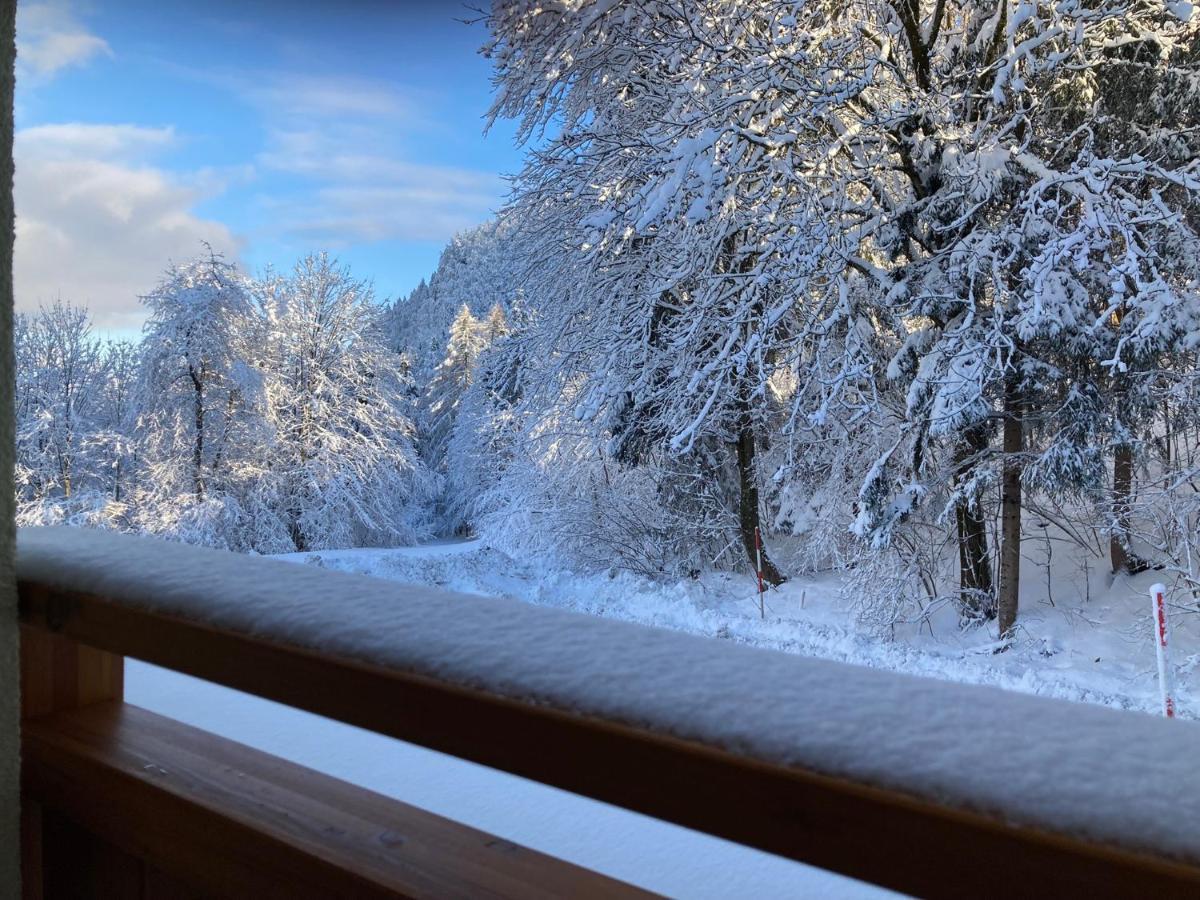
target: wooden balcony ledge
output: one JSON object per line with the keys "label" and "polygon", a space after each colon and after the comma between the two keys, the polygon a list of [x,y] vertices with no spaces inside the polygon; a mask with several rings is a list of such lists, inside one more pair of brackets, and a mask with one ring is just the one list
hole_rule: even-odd
{"label": "wooden balcony ledge", "polygon": [[51,862],[66,853],[90,862],[79,870],[121,870],[148,896],[160,886],[233,896],[409,895],[414,896],[620,896],[636,889],[121,703],[121,657],[129,656],[830,870],[920,896],[1200,897],[1200,725],[801,658],[497,599],[468,596],[140,538],[62,529],[31,529],[19,533],[18,563],[23,629],[27,883],[56,888]]}
{"label": "wooden balcony ledge", "polygon": [[330,897],[630,897],[647,895],[633,887],[125,703],[108,701],[34,720],[26,724],[24,785],[43,810],[40,868],[47,896],[80,897],[254,896],[260,898]]}

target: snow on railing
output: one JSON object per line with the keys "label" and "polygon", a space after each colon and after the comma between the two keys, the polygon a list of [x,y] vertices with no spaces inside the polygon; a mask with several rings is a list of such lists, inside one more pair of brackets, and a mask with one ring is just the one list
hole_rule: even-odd
{"label": "snow on railing", "polygon": [[[950,872],[958,849],[923,846],[904,824],[945,814],[938,840],[963,832],[962,852],[979,853],[1008,872],[1021,857],[1054,859],[1096,844],[1165,866],[1169,878],[1198,878],[1200,861],[1200,725],[795,656],[495,598],[466,595],[143,538],[72,529],[24,529],[18,536],[18,577],[27,593],[66,600],[44,617],[70,623],[72,601],[85,605],[74,639],[178,668],[329,715],[776,852],[908,890],[935,884],[941,864]],[[237,682],[225,663],[177,653],[154,641],[155,621],[201,625],[213,648],[264,648],[263,670]],[[355,703],[335,687],[387,676],[403,687],[391,709],[341,714],[338,705]],[[835,810],[794,805],[840,793],[864,816],[885,807],[892,812],[871,822],[837,821]],[[289,658],[325,659],[330,682],[287,686]],[[881,851],[871,839],[897,839],[894,856],[917,855],[898,878],[870,860]],[[866,844],[830,854],[796,845],[797,827],[828,841]],[[673,762],[697,763],[680,771],[721,775],[682,789],[667,776]],[[136,614],[147,617],[140,645],[111,635]],[[590,746],[614,768],[561,757],[565,751]],[[707,795],[754,798],[735,814],[706,802]],[[992,866],[975,866],[984,885],[1006,877]],[[521,748],[538,735],[564,744]],[[440,696],[459,714],[437,713]],[[323,699],[302,702],[302,688]],[[586,732],[586,745],[567,741]]]}

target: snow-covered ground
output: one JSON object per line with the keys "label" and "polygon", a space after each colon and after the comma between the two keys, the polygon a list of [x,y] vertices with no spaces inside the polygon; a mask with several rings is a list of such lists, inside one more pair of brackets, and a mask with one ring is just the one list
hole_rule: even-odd
{"label": "snow-covered ground", "polygon": [[[839,591],[838,575],[797,578],[766,596],[766,617],[761,619],[754,581],[744,576],[718,572],[666,585],[623,572],[582,576],[516,560],[475,540],[387,550],[365,549],[284,555],[280,558],[407,583],[434,585],[457,591],[505,597],[800,654],[961,682],[987,684],[1011,690],[1152,713],[1160,711],[1148,589],[1162,575],[1153,571],[1109,582],[1102,560],[1093,560],[1085,570],[1077,559],[1059,550],[1047,580],[1039,545],[1027,540],[1018,636],[1009,652],[995,654],[995,626],[961,631],[950,608],[923,624],[900,627],[889,640],[860,625]],[[1200,618],[1194,604],[1175,603],[1170,612],[1181,716],[1194,717],[1193,675],[1200,662]]]}
{"label": "snow-covered ground", "polygon": [[[1053,605],[1031,582],[1018,641],[1008,652],[995,655],[993,638],[983,629],[963,633],[949,616],[899,631],[887,641],[857,625],[834,576],[799,579],[768,595],[766,617],[761,619],[752,581],[720,573],[665,586],[624,573],[579,576],[514,559],[475,540],[395,549],[363,549],[286,555],[296,563],[479,594],[500,596],[797,653],[957,681],[970,682],[1154,713],[1159,709],[1146,589],[1155,573],[1113,583],[1082,583],[1052,572]],[[674,897],[878,896],[877,889],[509,775],[130,660],[127,672],[127,699],[135,703],[540,850]],[[1182,707],[1190,715],[1191,677],[1200,656],[1194,655],[1196,616],[1177,606],[1175,635]]]}

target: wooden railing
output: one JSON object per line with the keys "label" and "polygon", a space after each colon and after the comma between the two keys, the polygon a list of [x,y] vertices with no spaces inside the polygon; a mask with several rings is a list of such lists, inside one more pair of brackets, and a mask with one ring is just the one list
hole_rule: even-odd
{"label": "wooden railing", "polygon": [[24,867],[26,897],[79,895],[80,885],[105,887],[98,897],[178,896],[181,892],[237,896],[623,896],[637,889],[122,703],[122,657],[129,656],[820,867],[920,896],[1200,897],[1200,868],[1180,862],[1013,825],[996,818],[798,768],[751,759],[716,747],[429,677],[365,663],[123,604],[117,599],[23,579],[20,586],[24,733]]}
{"label": "wooden railing", "polygon": [[[171,664],[183,672],[219,674],[221,681],[282,699],[278,678],[294,677],[298,670],[286,662],[266,680],[242,677],[259,665],[272,666],[284,660],[264,645],[229,668],[206,665],[235,650],[217,634],[126,611],[88,598],[63,595],[22,583],[23,881],[25,898],[169,898],[205,896],[304,898],[361,897],[617,897],[645,895],[643,891],[377,794],[122,702],[122,653]],[[336,682],[337,662],[326,671],[321,661],[312,657],[302,664],[321,709],[331,710],[328,676]],[[347,693],[348,709],[364,699]]]}

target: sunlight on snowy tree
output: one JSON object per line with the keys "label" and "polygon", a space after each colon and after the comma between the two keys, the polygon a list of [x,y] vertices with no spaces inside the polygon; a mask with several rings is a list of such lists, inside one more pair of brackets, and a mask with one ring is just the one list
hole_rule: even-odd
{"label": "sunlight on snowy tree", "polygon": [[325,254],[305,256],[287,277],[267,277],[261,288],[260,304],[264,314],[266,391],[274,442],[267,453],[274,499],[295,549],[412,542],[429,528],[419,509],[432,498],[436,480],[417,456],[408,378],[400,357],[386,348],[382,313],[369,287]]}
{"label": "sunlight on snowy tree", "polygon": [[489,342],[480,321],[473,316],[469,307],[464,304],[450,326],[445,357],[434,372],[424,399],[426,426],[427,457],[436,464],[444,458],[445,449],[462,396],[471,385],[478,358]]}
{"label": "sunlight on snowy tree", "polygon": [[395,302],[388,311],[387,326],[392,347],[413,357],[413,376],[420,385],[427,385],[444,357],[451,323],[465,305],[477,319],[483,319],[496,306],[507,315],[521,292],[521,271],[526,265],[513,240],[513,227],[498,221],[492,221],[456,235],[442,252],[437,269],[428,282],[424,281],[406,297]]}
{"label": "sunlight on snowy tree", "polygon": [[184,440],[190,459],[185,476],[197,501],[203,501],[208,482],[218,480],[231,419],[243,409],[251,383],[246,360],[253,346],[253,317],[246,280],[216,254],[176,268],[144,299],[151,312],[144,339],[146,408],[144,417],[162,416],[171,423],[155,422],[150,429]]}
{"label": "sunlight on snowy tree", "polygon": [[86,311],[61,300],[31,316],[17,316],[14,338],[18,374],[16,404],[17,457],[16,473],[22,521],[53,521],[69,516],[72,508],[95,501],[90,494],[100,486],[93,476],[98,449],[95,434],[101,427],[99,406],[107,375],[103,347],[93,335]]}
{"label": "sunlight on snowy tree", "polygon": [[[1162,360],[1191,341],[1196,295],[1196,24],[1163,7],[1134,0],[1096,8],[1070,3],[802,4],[761,0],[742,4],[505,4],[490,16],[498,92],[493,114],[520,118],[523,136],[551,131],[546,147],[530,155],[511,213],[548,263],[536,293],[557,298],[543,310],[542,353],[556,355],[565,379],[582,383],[577,415],[611,435],[617,457],[636,464],[639,446],[691,454],[708,438],[737,458],[743,543],[758,520],[756,453],[766,434],[778,432],[789,446],[775,474],[780,498],[789,479],[807,478],[817,460],[855,460],[855,471],[830,467],[830,475],[859,485],[853,528],[877,557],[900,554],[927,528],[952,527],[957,553],[933,555],[930,565],[956,559],[963,619],[998,617],[1002,635],[1011,634],[1017,610],[1025,492],[1095,491],[1106,478],[1101,460],[1152,427],[1132,395],[1139,358]],[[1122,144],[1111,137],[1130,103],[1131,80],[1148,127]],[[1083,410],[1111,398],[1111,419],[1080,441]],[[1129,461],[1121,450],[1114,480],[1117,508],[1127,504]],[[794,385],[776,415],[768,388],[782,369]],[[935,570],[925,580],[930,603],[945,597]],[[998,508],[998,566],[987,534]],[[869,463],[857,449],[886,438]],[[1053,403],[1054,388],[1078,388]]]}

